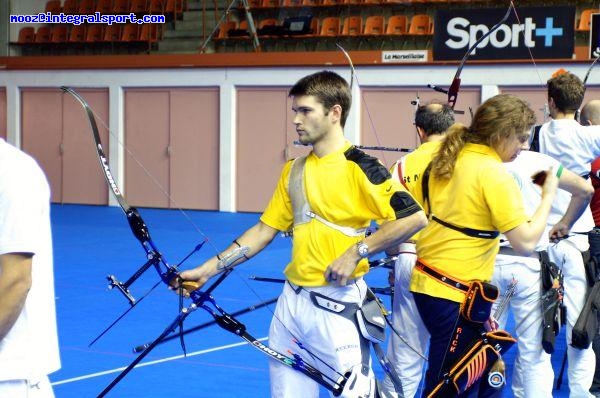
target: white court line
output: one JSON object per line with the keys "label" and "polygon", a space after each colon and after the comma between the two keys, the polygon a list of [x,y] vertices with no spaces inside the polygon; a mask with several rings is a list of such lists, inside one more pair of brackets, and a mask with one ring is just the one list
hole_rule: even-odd
{"label": "white court line", "polygon": [[[110,374],[120,372],[126,369],[128,367],[121,367],[110,370],[104,371],[67,379],[51,383],[54,386],[68,383],[78,381]],[[212,352],[241,346],[250,344],[247,342],[241,342],[199,351],[186,354],[188,357],[200,355]],[[174,356],[147,362],[143,362],[133,367],[136,368],[152,365],[170,361],[184,358],[186,356],[182,354],[180,355]],[[259,341],[264,341],[268,339],[267,337],[256,339]]]}

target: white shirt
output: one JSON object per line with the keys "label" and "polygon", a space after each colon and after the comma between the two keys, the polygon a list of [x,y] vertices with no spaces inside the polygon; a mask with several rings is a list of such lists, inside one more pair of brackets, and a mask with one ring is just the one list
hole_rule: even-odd
{"label": "white shirt", "polygon": [[52,246],[50,215],[50,188],[43,172],[33,158],[7,143],[0,137],[0,254],[20,252],[34,253],[32,260],[32,285],[21,313],[16,322],[4,339],[0,340],[0,380],[34,379],[60,369],[55,303]]}
{"label": "white shirt", "polygon": [[[559,119],[549,121],[541,126],[539,134],[539,147],[540,151],[560,161],[564,167],[579,175],[584,176],[590,172],[590,163],[600,155],[600,126],[583,126],[573,119]],[[575,232],[588,232],[595,226],[589,206],[571,229]],[[559,189],[555,201],[556,205],[563,215],[570,201],[570,194]],[[548,222],[554,222],[559,220],[553,217]]]}
{"label": "white shirt", "polygon": [[559,119],[550,121],[541,125],[539,136],[539,151],[559,160],[567,169],[581,176],[586,175],[590,172],[590,165],[592,161],[600,155],[600,126],[583,126],[573,119]]}
{"label": "white shirt", "polygon": [[[522,151],[516,159],[512,162],[504,163],[507,169],[515,179],[522,193],[526,214],[533,215],[541,203],[541,187],[533,183],[531,177],[536,173],[542,170],[547,170],[551,169],[555,171],[559,168],[560,162],[549,156],[541,153],[530,151]],[[549,243],[548,232],[555,223],[562,218],[564,212],[558,207],[553,206],[548,221],[546,229],[540,240],[536,246],[536,251],[545,250]]]}

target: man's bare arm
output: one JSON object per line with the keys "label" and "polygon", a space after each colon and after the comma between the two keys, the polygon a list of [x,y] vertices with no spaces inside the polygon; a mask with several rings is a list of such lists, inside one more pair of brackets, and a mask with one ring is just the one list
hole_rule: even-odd
{"label": "man's bare arm", "polygon": [[10,253],[1,255],[0,256],[0,341],[5,337],[12,328],[23,308],[32,282],[31,272],[32,268],[32,254],[28,253]]}
{"label": "man's bare arm", "polygon": [[583,213],[587,207],[594,193],[594,188],[590,183],[574,173],[565,168],[559,180],[559,188],[563,189],[571,194],[571,199],[568,207],[562,218],[553,227],[549,233],[551,239],[557,239],[567,237],[573,225]]}

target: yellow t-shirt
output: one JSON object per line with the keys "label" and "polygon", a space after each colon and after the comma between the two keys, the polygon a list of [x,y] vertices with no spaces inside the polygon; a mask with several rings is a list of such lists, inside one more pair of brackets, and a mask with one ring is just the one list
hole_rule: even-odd
{"label": "yellow t-shirt", "polygon": [[[391,173],[394,179],[398,179],[408,190],[415,199],[422,198],[421,176],[425,168],[430,162],[437,152],[441,144],[441,141],[424,142],[414,151],[406,155],[393,165],[391,169]],[[411,241],[417,241],[420,231],[411,237]],[[419,203],[423,204],[421,199]]]}
{"label": "yellow t-shirt", "polygon": [[[439,180],[430,176],[429,185],[429,202],[431,206],[424,209],[444,221],[460,227],[467,227],[480,230],[506,232],[529,220],[525,211],[521,194],[515,180],[506,170],[496,152],[488,146],[476,144],[467,144],[458,157],[451,180]],[[427,264],[443,273],[463,282],[474,280],[489,281],[492,276],[495,257],[498,251],[498,239],[486,239],[471,237],[432,221],[421,231],[417,245],[417,255]],[[411,291],[460,302],[464,301],[464,294],[429,276],[415,268],[412,275],[410,287]],[[428,164],[424,163],[415,166],[418,170],[409,170],[410,175],[421,174]],[[415,197],[421,204],[423,201],[422,192],[419,187],[415,192]]]}
{"label": "yellow t-shirt", "polygon": [[[307,157],[303,175],[307,199],[312,211],[334,224],[358,229],[368,227],[372,220],[380,224],[410,215],[422,209],[397,180],[393,180],[384,166],[376,159],[357,149],[348,142],[343,149],[319,158],[311,152]],[[323,274],[330,263],[362,238],[349,236],[312,218],[309,222],[294,227],[292,257],[284,272],[289,281],[300,286],[322,286],[327,284]],[[285,164],[275,191],[267,207],[261,217],[261,221],[273,228],[283,231],[289,230],[293,224],[293,212],[288,187],[292,161]],[[359,277],[368,272],[368,260],[360,261],[354,272],[353,277]]]}

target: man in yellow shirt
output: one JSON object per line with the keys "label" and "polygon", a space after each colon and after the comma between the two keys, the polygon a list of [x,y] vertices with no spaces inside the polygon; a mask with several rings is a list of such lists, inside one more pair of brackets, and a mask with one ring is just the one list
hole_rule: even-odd
{"label": "man in yellow shirt", "polygon": [[[405,398],[412,398],[416,393],[422,377],[422,371],[425,361],[424,354],[427,350],[429,335],[416,307],[412,294],[408,289],[413,269],[417,258],[415,244],[418,233],[411,240],[400,245],[397,252],[387,251],[398,256],[394,266],[394,290],[392,310],[392,322],[393,328],[387,348],[387,356],[391,364],[402,381],[403,393]],[[418,106],[415,115],[415,125],[421,144],[417,149],[398,160],[391,170],[393,178],[399,179],[410,192],[420,191],[421,178],[420,170],[413,165],[428,164],[433,156],[438,150],[448,128],[455,122],[453,109],[447,104],[433,103]],[[390,377],[386,375],[382,385],[384,390],[389,396],[394,396],[394,387]],[[404,170],[412,170],[417,173],[410,175],[405,175]]]}
{"label": "man in yellow shirt", "polygon": [[[357,149],[345,139],[343,129],[351,103],[350,88],[345,80],[333,72],[323,71],[302,78],[291,89],[293,120],[301,144],[313,146],[309,156],[286,163],[274,193],[259,222],[241,235],[221,254],[212,258],[197,268],[180,273],[181,279],[202,285],[211,277],[221,272],[218,259],[239,248],[245,248],[247,253],[234,266],[255,255],[268,245],[279,231],[293,230],[292,257],[284,272],[287,280],[277,305],[269,333],[269,346],[282,353],[299,351],[296,341],[301,343],[312,355],[305,355],[303,361],[336,378],[334,371],[344,374],[349,369],[362,366],[363,375],[373,380],[373,375],[365,361],[366,352],[361,347],[362,338],[353,320],[340,314],[338,308],[344,308],[364,302],[367,286],[361,277],[369,271],[367,257],[404,242],[427,224],[425,214],[409,193],[390,174],[379,161]],[[270,361],[271,393],[272,397],[319,397],[318,383],[276,361]],[[366,237],[363,233],[373,220],[381,224],[376,232]],[[345,392],[341,396],[357,396],[357,391]]]}

